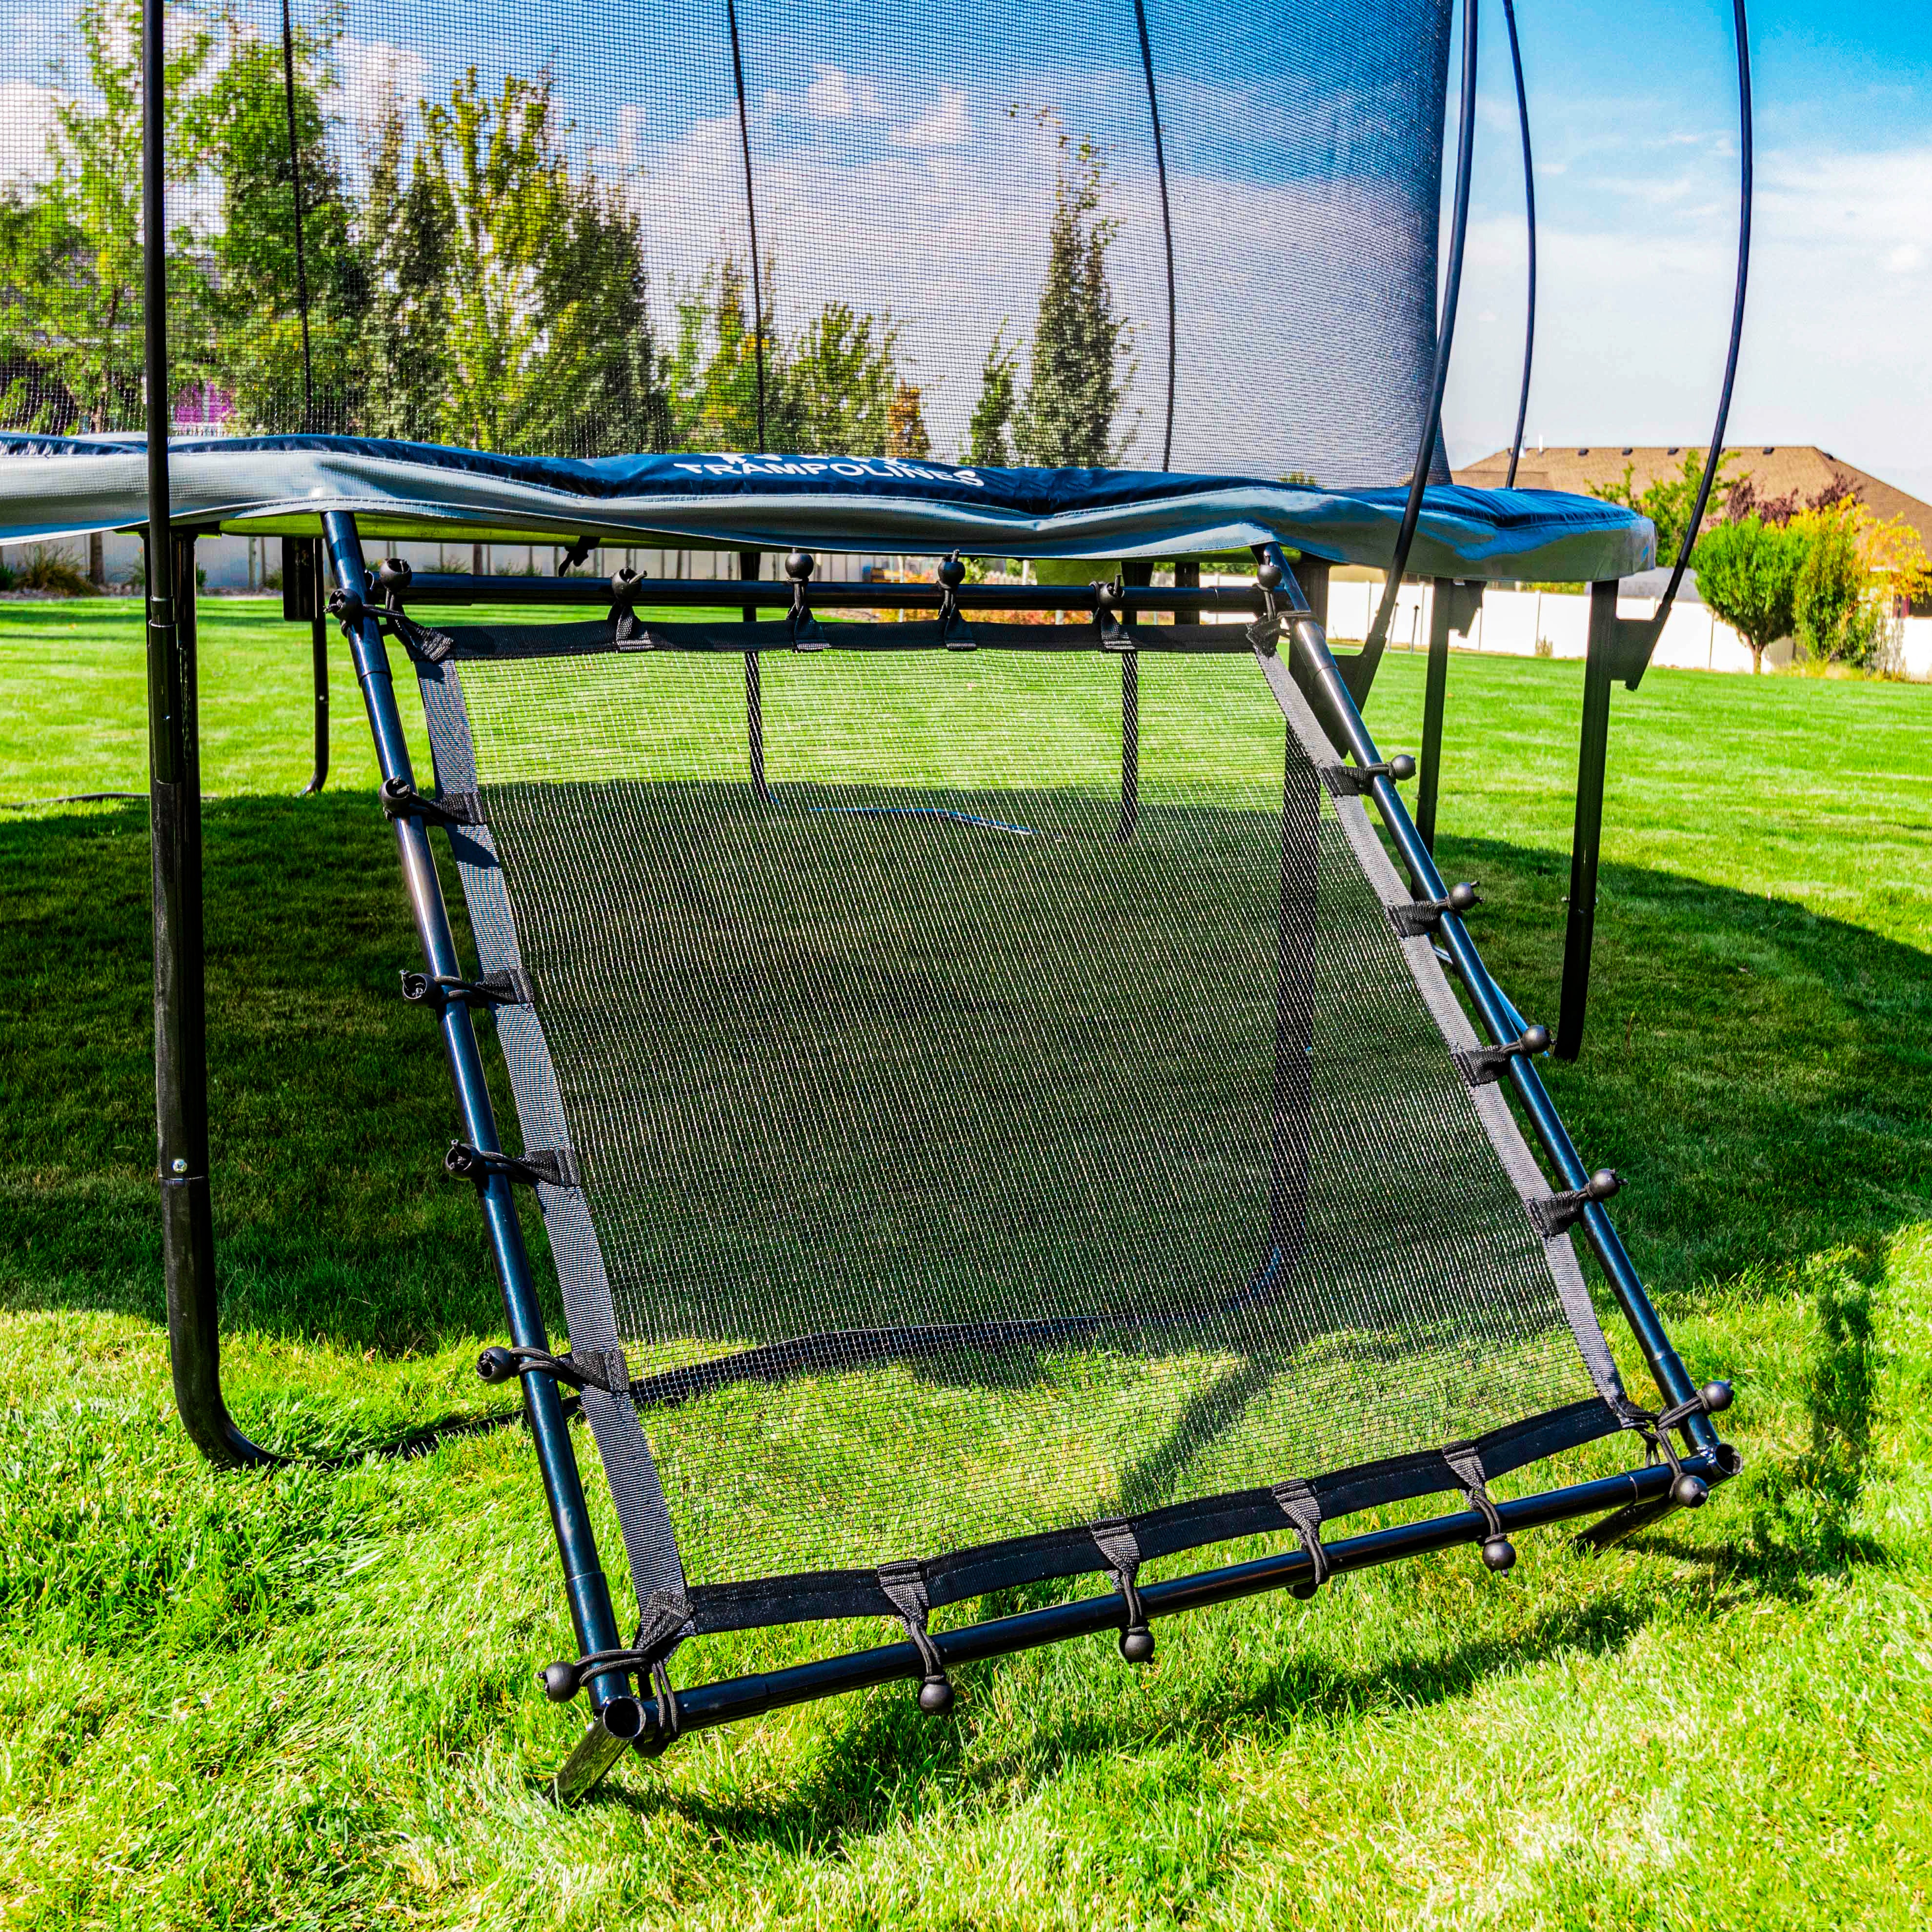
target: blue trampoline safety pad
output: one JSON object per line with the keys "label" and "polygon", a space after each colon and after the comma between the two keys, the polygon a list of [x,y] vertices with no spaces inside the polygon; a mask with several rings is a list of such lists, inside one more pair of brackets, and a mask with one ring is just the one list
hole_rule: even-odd
{"label": "blue trampoline safety pad", "polygon": [[[1407,493],[1401,487],[1339,490],[1238,477],[1119,470],[974,467],[884,458],[679,454],[574,459],[504,454],[393,441],[316,436],[180,439],[171,446],[172,514],[176,524],[263,534],[314,534],[322,511],[352,512],[369,536],[475,541],[592,538],[630,545],[1103,559],[1196,555],[1273,541],[1332,562],[1383,567],[1391,557]],[[1618,578],[1649,567],[1654,556],[1652,524],[1618,505],[1558,493],[1436,486],[1426,491],[1408,570],[1416,576],[1590,581]],[[146,521],[146,456],[140,437],[0,436],[0,544],[128,527]]]}

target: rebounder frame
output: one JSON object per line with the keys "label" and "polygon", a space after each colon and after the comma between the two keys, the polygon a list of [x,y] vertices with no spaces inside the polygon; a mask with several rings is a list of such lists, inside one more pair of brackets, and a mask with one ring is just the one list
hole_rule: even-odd
{"label": "rebounder frame", "polygon": [[[538,1359],[518,1378],[554,1522],[593,1714],[586,1736],[554,1782],[564,1797],[586,1790],[628,1749],[655,1756],[677,1736],[786,1706],[902,1678],[930,1678],[934,1666],[964,1664],[1274,1589],[1307,1594],[1325,1575],[1610,1510],[1591,1537],[1600,1546],[1680,1506],[1676,1486],[1688,1474],[1708,1486],[1736,1468],[1674,1347],[1527,1053],[1507,1059],[1507,1075],[1558,1184],[1582,1197],[1580,1224],[1686,1443],[1684,1454],[1628,1472],[1323,1544],[1320,1563],[1306,1548],[1148,1586],[1130,1602],[1119,1590],[965,1628],[679,1691],[646,1681],[644,1655],[624,1650],[596,1548],[563,1406],[506,1172],[487,1172],[478,1188],[514,1346]],[[1250,626],[1167,626],[1141,632],[1126,651],[1130,664],[1142,647],[1252,652],[1279,699],[1291,680],[1308,701],[1337,751],[1354,763],[1417,900],[1449,904],[1448,891],[1285,558],[1273,547],[1259,552],[1253,586],[1204,592],[1107,586],[1079,593],[1096,620],[1092,630],[1046,634],[1057,648],[1110,649],[1108,622],[1198,603],[1255,614]],[[383,636],[410,601],[478,602],[525,590],[525,580],[428,580],[367,568],[352,515],[326,513],[323,543],[386,784],[418,802],[392,812],[404,878],[428,973],[455,980],[461,974],[428,831],[436,807],[416,793]],[[467,1139],[478,1150],[501,1150],[469,1006],[452,998],[439,1016]],[[1437,940],[1490,1042],[1500,1047],[1520,1042],[1521,1021],[1489,974],[1454,908],[1440,917]],[[794,566],[794,584],[711,586],[709,600],[739,611],[739,623],[660,629],[656,647],[744,653],[757,598],[770,603],[808,574]],[[839,625],[828,640],[844,648],[947,649],[944,621],[936,626]],[[607,602],[606,586],[565,579],[552,593],[573,602]],[[1121,836],[1129,836],[1130,741],[1124,738]],[[680,602],[698,585],[652,584],[650,601]],[[989,645],[1042,642],[992,626],[980,634]]]}

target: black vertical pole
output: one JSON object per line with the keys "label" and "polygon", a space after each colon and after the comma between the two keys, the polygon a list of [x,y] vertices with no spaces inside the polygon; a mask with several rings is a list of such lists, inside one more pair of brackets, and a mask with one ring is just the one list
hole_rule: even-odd
{"label": "black vertical pole", "polygon": [[[1137,828],[1139,766],[1139,690],[1138,650],[1130,648],[1121,653],[1121,752],[1119,812],[1116,836],[1122,842],[1131,841]],[[1151,583],[1152,563],[1146,560],[1134,560],[1122,565],[1122,582],[1127,586],[1144,587]],[[1129,612],[1124,616],[1124,626],[1131,632],[1137,623],[1134,614]]]}
{"label": "black vertical pole", "polygon": [[219,1388],[218,1305],[210,1198],[194,591],[194,538],[172,538],[167,440],[170,391],[166,328],[164,137],[165,8],[154,4],[142,13],[143,275],[148,472],[147,619],[157,1141],[171,1367],[177,1405],[191,1438],[211,1460],[232,1466],[272,1460],[236,1430]]}
{"label": "black vertical pole", "polygon": [[1617,607],[1618,583],[1595,583],[1592,588],[1567,926],[1556,1051],[1559,1058],[1574,1061],[1580,1053],[1586,1018],[1597,891]]}
{"label": "black vertical pole", "polygon": [[[750,775],[754,794],[760,804],[769,804],[772,800],[766,776],[760,664],[758,651],[748,649],[743,653]],[[742,551],[739,556],[741,580],[755,583],[760,574],[761,552]],[[755,603],[742,607],[742,621],[748,625],[755,624],[758,613]]]}
{"label": "black vertical pole", "polygon": [[[314,694],[314,765],[311,776],[300,795],[314,795],[322,791],[328,775],[330,748],[330,706],[323,556],[320,543],[305,543],[299,548],[299,566],[312,575],[308,592],[311,632],[312,676]],[[296,546],[290,544],[289,551],[296,552]]]}
{"label": "black vertical pole", "polygon": [[1436,836],[1453,590],[1450,580],[1438,579],[1432,581],[1430,602],[1431,620],[1425,691],[1425,707],[1415,824],[1424,845],[1432,854]]}
{"label": "black vertical pole", "polygon": [[[281,25],[288,154],[290,174],[296,290],[301,328],[304,404],[301,428],[305,434],[316,430],[308,282],[306,272],[293,42],[290,0],[282,0]],[[308,788],[311,790],[320,789],[318,783]]]}

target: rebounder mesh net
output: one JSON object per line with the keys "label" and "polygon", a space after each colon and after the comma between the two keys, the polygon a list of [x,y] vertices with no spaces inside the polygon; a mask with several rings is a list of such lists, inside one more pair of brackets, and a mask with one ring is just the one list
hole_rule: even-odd
{"label": "rebounder mesh net", "polygon": [[[1252,658],[1040,649],[764,654],[753,703],[738,656],[614,650],[598,627],[460,632],[455,657],[422,672],[444,788],[474,794],[481,826],[458,844],[485,966],[528,974],[532,1030],[506,1034],[526,1141],[572,1148],[592,1226],[559,1243],[560,1265],[614,1315],[686,1581],[695,1586],[922,1558],[1401,1458],[1561,1411],[1587,1414],[1583,1435],[1610,1428],[1611,1371],[1564,1237],[1546,1240],[1525,1208],[1539,1184],[1495,1088],[1472,1089],[1452,1054],[1460,1016],[1422,939],[1400,938],[1388,912],[1394,880],[1356,801],[1328,795],[1319,744],[1298,733]],[[752,731],[762,735],[764,784],[750,772]],[[555,1232],[567,1190],[543,1190]]]}
{"label": "rebounder mesh net", "polygon": [[[538,7],[499,0],[198,0],[169,8],[170,322],[177,430],[244,434],[323,431],[566,457],[680,449],[788,452],[1231,472],[1346,487],[1400,482],[1414,462],[1434,352],[1438,210],[1449,29],[1447,0],[1082,0],[1044,9],[1015,0],[554,0]],[[0,50],[0,428],[94,432],[142,428],[138,19],[136,0],[51,0]]]}

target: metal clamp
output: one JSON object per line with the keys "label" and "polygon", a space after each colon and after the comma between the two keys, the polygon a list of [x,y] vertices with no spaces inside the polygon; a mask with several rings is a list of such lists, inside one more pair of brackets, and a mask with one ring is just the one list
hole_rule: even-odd
{"label": "metal clamp", "polygon": [[472,1180],[480,1186],[499,1174],[514,1183],[580,1189],[584,1183],[574,1149],[531,1150],[518,1157],[494,1150],[480,1149],[465,1142],[452,1142],[443,1160],[444,1171],[450,1178]]}
{"label": "metal clamp", "polygon": [[480,802],[475,794],[448,794],[438,800],[422,794],[406,780],[393,777],[383,781],[378,795],[385,814],[393,820],[417,818],[426,824],[451,826],[482,824]]}
{"label": "metal clamp", "polygon": [[1616,1171],[1604,1168],[1593,1173],[1582,1188],[1562,1192],[1526,1203],[1532,1220],[1546,1240],[1560,1235],[1580,1221],[1588,1207],[1608,1200],[1618,1191],[1622,1183]]}
{"label": "metal clamp", "polygon": [[1406,939],[1433,933],[1447,912],[1464,916],[1481,902],[1473,883],[1462,881],[1450,888],[1445,897],[1418,901],[1388,908],[1388,916],[1397,937]]}
{"label": "metal clamp", "polygon": [[1499,1079],[1512,1058],[1540,1055],[1550,1049],[1550,1037],[1548,1030],[1540,1024],[1532,1024],[1515,1042],[1455,1051],[1453,1056],[1467,1084],[1472,1088],[1492,1084]]}
{"label": "metal clamp", "polygon": [[477,981],[466,981],[454,976],[432,975],[406,969],[401,973],[401,995],[406,1002],[440,1006],[452,1002],[474,1008],[487,1009],[504,1005],[528,1005],[534,1004],[534,985],[521,968],[490,973]]}
{"label": "metal clamp", "polygon": [[1406,753],[1400,753],[1385,760],[1367,765],[1329,764],[1318,767],[1318,775],[1331,796],[1337,798],[1361,796],[1372,793],[1376,780],[1385,778],[1394,782],[1404,782],[1414,777],[1417,768],[1414,758]]}

